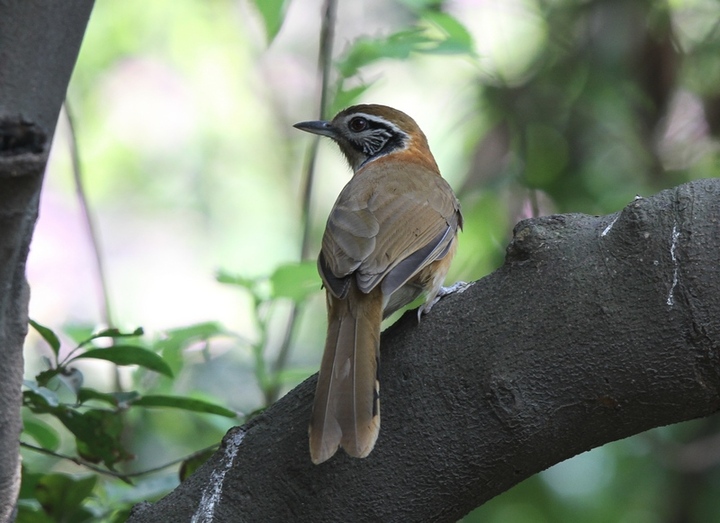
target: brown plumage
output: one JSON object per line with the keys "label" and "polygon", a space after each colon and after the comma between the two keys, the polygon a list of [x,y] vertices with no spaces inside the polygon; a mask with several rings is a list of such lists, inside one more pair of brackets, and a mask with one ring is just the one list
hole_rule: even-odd
{"label": "brown plumage", "polygon": [[318,268],[326,290],[328,315],[328,331],[318,381],[309,432],[311,460],[317,464],[329,459],[341,445],[350,456],[365,457],[370,453],[378,436],[380,424],[378,368],[380,329],[382,319],[425,293],[426,299],[421,311],[429,311],[443,282],[456,248],[457,231],[463,226],[459,204],[449,184],[441,177],[424,135],[413,119],[399,111],[382,105],[359,105],[343,110],[331,121],[302,122],[295,125],[299,129],[329,137],[336,141],[354,171],[353,177],[341,192],[329,216],[318,261]]}

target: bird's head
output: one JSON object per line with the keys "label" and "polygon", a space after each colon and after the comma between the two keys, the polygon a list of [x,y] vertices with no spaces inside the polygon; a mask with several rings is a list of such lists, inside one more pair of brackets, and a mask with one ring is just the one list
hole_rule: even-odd
{"label": "bird's head", "polygon": [[384,105],[356,105],[343,110],[330,121],[309,121],[297,123],[293,126],[304,131],[332,138],[336,142],[347,159],[354,172],[377,158],[404,151],[413,151],[429,157],[434,165],[425,136],[414,120],[403,112]]}

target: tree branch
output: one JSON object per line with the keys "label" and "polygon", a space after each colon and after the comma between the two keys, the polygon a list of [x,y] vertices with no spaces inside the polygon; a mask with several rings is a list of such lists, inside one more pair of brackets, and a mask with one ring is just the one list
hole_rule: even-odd
{"label": "tree branch", "polygon": [[702,180],[632,202],[621,212],[611,216],[561,215],[525,220],[517,225],[503,266],[465,291],[442,300],[418,326],[413,312],[386,331],[382,337],[381,382],[382,428],[376,448],[366,460],[351,459],[342,453],[318,467],[311,464],[307,447],[307,427],[316,377],[307,380],[244,427],[230,430],[217,454],[176,490],[155,504],[137,506],[129,522],[232,521],[424,521],[454,522],[469,511],[539,471],[588,449],[656,427],[708,415],[720,409],[720,180]]}
{"label": "tree branch", "polygon": [[0,0],[0,310],[0,366],[3,370],[3,377],[0,381],[0,522],[11,521],[20,484],[19,446],[18,439],[21,429],[20,413],[23,366],[22,348],[28,325],[28,288],[25,278],[25,265],[37,214],[42,180],[57,119],[93,3],[92,0],[71,0],[59,2],[46,2],[39,0]]}

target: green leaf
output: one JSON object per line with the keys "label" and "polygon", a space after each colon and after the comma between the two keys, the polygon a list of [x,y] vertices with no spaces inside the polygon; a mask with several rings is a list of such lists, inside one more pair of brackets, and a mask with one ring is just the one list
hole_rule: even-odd
{"label": "green leaf", "polygon": [[52,413],[76,436],[76,445],[78,454],[86,460],[95,463],[103,461],[106,466],[111,469],[116,462],[132,459],[132,455],[125,450],[120,441],[123,428],[122,419],[116,412],[94,409],[81,414],[73,409],[60,407]]}
{"label": "green leaf", "polygon": [[125,408],[132,404],[134,400],[140,397],[139,393],[135,391],[111,393],[104,393],[94,389],[82,388],[77,395],[77,399],[78,403],[82,404],[90,400],[100,401],[116,407]]}
{"label": "green leaf", "polygon": [[254,4],[262,16],[265,27],[268,40],[268,44],[271,43],[279,31],[282,25],[284,19],[286,4],[286,0],[254,0]]}
{"label": "green leaf", "polygon": [[221,283],[239,286],[247,289],[251,291],[256,287],[258,281],[256,279],[244,277],[240,275],[234,274],[221,269],[217,271],[216,277],[216,281]]}
{"label": "green leaf", "polygon": [[465,53],[470,54],[474,54],[474,44],[472,36],[462,23],[452,16],[443,12],[430,10],[423,13],[423,18],[441,30],[444,34],[445,38],[437,43],[436,47],[426,50],[426,52],[438,53],[457,54]]}
{"label": "green leaf", "polygon": [[156,407],[163,407],[176,408],[189,411],[214,414],[226,417],[233,418],[237,417],[237,413],[224,407],[202,400],[191,398],[160,395],[147,395],[139,398],[133,402],[133,406]]}
{"label": "green leaf", "polygon": [[413,29],[396,33],[384,38],[359,38],[344,56],[337,64],[338,71],[343,78],[349,78],[357,74],[359,69],[383,58],[405,59],[414,51],[420,51],[434,41],[425,35],[425,29]]}
{"label": "green leaf", "polygon": [[62,367],[57,375],[57,379],[75,395],[76,395],[82,386],[84,379],[82,372],[78,368]]}
{"label": "green leaf", "polygon": [[78,346],[82,347],[89,344],[91,342],[96,339],[103,338],[111,338],[113,339],[142,336],[144,333],[143,327],[138,327],[132,332],[122,332],[116,328],[112,328],[106,329],[94,334],[80,343]]}
{"label": "green leaf", "polygon": [[458,20],[446,13],[433,10],[423,11],[423,17],[425,21],[430,23],[436,30],[426,27],[419,27],[397,32],[386,37],[376,38],[361,37],[357,40],[335,65],[342,79],[351,78],[357,74],[359,69],[382,59],[407,59],[412,52],[423,53],[464,53],[473,54],[473,41],[470,33]]}
{"label": "green leaf", "polygon": [[59,399],[55,392],[43,386],[39,386],[33,382],[25,380],[25,385],[31,390],[23,391],[23,404],[27,406],[35,412],[46,412],[48,408],[53,408],[59,405]]}
{"label": "green leaf", "polygon": [[61,345],[59,339],[54,332],[50,329],[38,323],[31,319],[29,319],[29,323],[51,347],[57,359],[59,351]]}
{"label": "green leaf", "polygon": [[95,475],[77,479],[65,474],[54,473],[42,476],[37,482],[35,488],[36,498],[47,514],[57,521],[83,521],[82,513],[81,504],[92,492],[97,480]]}
{"label": "green leaf", "polygon": [[128,506],[123,508],[117,509],[108,517],[107,523],[124,523],[128,521],[133,510],[132,506]]}
{"label": "green leaf", "polygon": [[29,415],[23,416],[23,433],[29,436],[33,439],[43,448],[52,451],[58,450],[60,444],[60,436],[56,430],[48,424],[40,420],[37,416]]}
{"label": "green leaf", "polygon": [[80,359],[97,359],[109,361],[119,365],[137,365],[171,377],[174,375],[167,363],[157,354],[149,350],[140,347],[119,345],[107,348],[99,348],[91,349],[73,358],[72,361]]}
{"label": "green leaf", "polygon": [[216,279],[218,282],[232,285],[240,287],[248,291],[252,296],[256,302],[261,302],[269,299],[269,285],[266,277],[254,278],[248,278],[241,275],[232,274],[221,270],[217,272]]}
{"label": "green leaf", "polygon": [[364,92],[370,88],[372,84],[364,84],[348,89],[340,87],[334,98],[329,112],[334,115],[338,113],[342,110],[354,104]]}
{"label": "green leaf", "polygon": [[[36,506],[29,506],[22,503],[18,503],[18,509],[15,521],[19,523],[56,523],[56,520],[45,513],[41,507]],[[34,492],[32,498],[35,498]]]}
{"label": "green leaf", "polygon": [[86,340],[91,336],[92,336],[95,330],[95,326],[90,324],[80,323],[67,323],[69,324],[64,324],[62,329],[64,333],[72,339],[75,343],[79,344]]}
{"label": "green leaf", "polygon": [[277,268],[270,278],[273,290],[272,293],[273,297],[280,297],[289,298],[296,302],[300,302],[312,294],[319,291],[321,287],[321,280],[317,271],[316,262],[307,261],[306,262],[294,263],[283,265]]}
{"label": "green leaf", "polygon": [[21,466],[21,484],[18,496],[18,500],[35,499],[35,487],[40,478],[45,474],[41,473],[33,472],[26,467],[26,462],[23,462]]}
{"label": "green leaf", "polygon": [[179,471],[179,480],[182,482],[199,468],[215,453],[216,449],[208,449],[199,453],[197,453],[183,461]]}
{"label": "green leaf", "polygon": [[174,374],[179,374],[184,363],[182,352],[183,349],[193,342],[206,340],[215,336],[226,335],[227,331],[218,323],[214,322],[205,322],[166,331],[163,335],[154,345],[154,349],[161,353],[163,358],[170,367]]}
{"label": "green leaf", "polygon": [[198,340],[203,340],[215,336],[228,334],[227,332],[218,322],[204,322],[179,328],[168,330],[166,333],[166,339],[172,339],[174,343],[186,344]]}
{"label": "green leaf", "polygon": [[400,2],[408,7],[417,11],[422,11],[428,9],[437,9],[441,8],[443,1],[441,0],[400,0]]}
{"label": "green leaf", "polygon": [[46,386],[54,378],[60,373],[61,369],[57,368],[52,368],[40,372],[35,376],[36,380],[36,384],[40,386]]}

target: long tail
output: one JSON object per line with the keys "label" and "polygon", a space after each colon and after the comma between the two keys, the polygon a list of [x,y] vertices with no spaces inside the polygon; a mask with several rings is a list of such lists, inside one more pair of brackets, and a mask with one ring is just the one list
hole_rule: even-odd
{"label": "long tail", "polygon": [[328,332],[319,375],[309,430],[310,452],[312,461],[317,465],[332,457],[340,445],[353,457],[365,457],[372,451],[379,432],[380,424],[378,366],[380,329],[382,318],[383,299],[379,287],[367,294],[358,290],[353,283],[347,297],[341,300],[327,293],[328,315]]}

